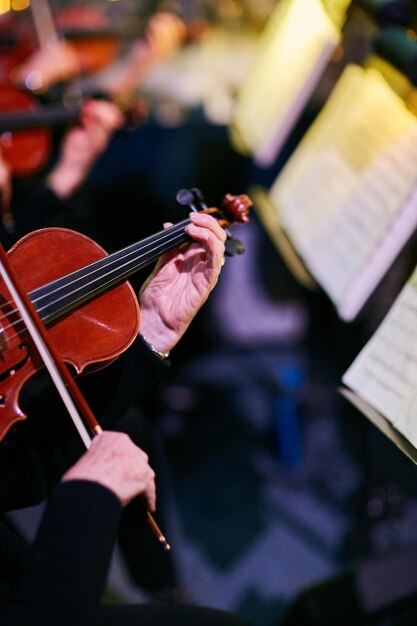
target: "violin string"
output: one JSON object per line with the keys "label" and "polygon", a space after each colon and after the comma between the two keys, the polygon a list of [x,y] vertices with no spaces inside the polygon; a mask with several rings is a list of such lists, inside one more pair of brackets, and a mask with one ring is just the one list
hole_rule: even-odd
{"label": "violin string", "polygon": [[[177,224],[169,229],[162,231],[123,249],[102,258],[86,266],[79,268],[73,272],[37,289],[33,293],[47,290],[44,294],[35,299],[33,303],[37,303],[47,296],[52,296],[74,284],[81,283],[81,287],[87,287],[95,281],[101,280],[106,277],[102,270],[112,268],[108,274],[113,273],[118,279],[127,274],[131,275],[134,271],[158,258],[164,252],[179,244],[184,235],[184,226],[190,222],[185,219],[181,224]],[[61,299],[79,290],[79,286],[72,292],[67,292],[49,304],[56,304]],[[98,273],[98,278],[93,278],[90,283],[83,281]],[[157,241],[160,246],[146,250]],[[133,269],[123,271],[131,263]],[[103,286],[111,285],[111,280]],[[144,250],[144,254],[138,255]],[[39,306],[40,311],[44,310]]]}
{"label": "violin string", "polygon": [[[132,250],[132,246],[103,258],[93,263],[93,271],[81,277],[82,280],[103,269],[102,262],[106,262],[110,266],[116,262],[116,261],[123,260],[123,256],[119,256],[122,252],[129,251],[125,258],[128,258],[133,252],[137,252],[137,250]],[[173,247],[181,241],[176,241],[179,234],[183,235],[183,228],[172,227],[174,228],[169,231],[169,237],[167,237],[167,231],[163,231],[160,238],[163,245],[152,249],[152,256],[150,260],[159,256],[159,250],[164,248],[168,241]],[[57,289],[48,291],[47,293],[33,300],[33,304],[36,305],[40,302],[47,296],[53,296],[64,288],[67,288],[72,282],[76,285],[76,281],[80,282],[80,276],[74,281],[66,282]],[[94,284],[94,279],[89,283],[85,281],[81,283],[81,287],[77,286],[73,291],[67,291],[60,297],[47,304],[49,306],[56,304],[63,298],[67,298],[75,293],[81,288],[84,288],[90,284]],[[22,319],[19,319],[14,322],[6,326],[2,330],[5,332],[22,323]],[[148,250],[144,255],[132,258],[133,260],[138,261],[145,259],[149,252]],[[102,283],[100,292],[104,290],[108,286],[112,284],[111,279],[106,283]],[[155,239],[155,234],[140,244],[146,242],[146,248],[153,242],[147,240],[150,239]],[[45,307],[36,306],[38,314],[42,317],[42,313]],[[75,270],[74,274],[89,267],[88,266]],[[123,266],[123,265],[118,264],[116,268],[110,271],[113,272]],[[9,313],[12,314],[17,313],[16,308]],[[71,274],[66,277],[62,277],[56,281],[58,281],[71,276]],[[100,274],[98,278],[102,279],[104,275]],[[45,285],[41,289],[49,286]],[[131,258],[129,262],[133,262]],[[116,260],[115,256],[119,257]],[[53,285],[54,280],[50,285]]]}
{"label": "violin string", "polygon": [[91,437],[78,411],[76,404],[59,372],[51,353],[36,325],[27,306],[8,272],[2,260],[0,264],[0,273],[22,317],[25,321],[25,325],[33,341],[36,346],[45,366],[48,370],[55,385],[63,401],[80,436],[87,448],[91,445]]}
{"label": "violin string", "polygon": [[[82,291],[87,287],[95,285],[95,289],[93,288],[88,291],[88,301],[96,292],[101,293],[113,285],[121,280],[121,269],[131,265],[135,260],[135,269],[138,269],[136,264],[141,257],[127,260],[123,265],[118,265],[105,274],[100,274],[98,278],[92,278],[89,283],[85,281],[85,277],[91,277],[97,270],[87,275],[82,277],[82,281],[72,281],[74,285],[78,285],[73,290],[64,292],[63,295],[48,303],[43,307],[38,308],[41,315],[46,308],[57,305],[59,302],[72,296],[79,292],[78,298],[71,299],[71,308],[85,301],[85,296]],[[150,262],[159,256],[156,252],[156,249],[152,249],[152,254],[146,261]],[[62,287],[47,294],[48,296],[58,292],[63,288]],[[175,244],[179,243],[183,240],[182,233]],[[129,275],[135,270],[125,272]],[[142,260],[146,258],[147,254],[142,256]],[[164,250],[167,249],[163,246],[159,246]],[[175,242],[171,239],[170,245]],[[100,265],[99,270],[104,268]],[[68,282],[64,287],[68,287]],[[108,277],[106,282],[106,277]]]}
{"label": "violin string", "polygon": [[[151,253],[150,262],[159,257],[161,248],[163,251],[168,242],[173,247],[179,243],[184,233],[184,226],[190,223],[188,219],[184,221],[156,234],[152,235],[144,240],[105,257],[91,264],[93,267],[91,272],[81,277],[84,279],[92,275],[103,268],[103,263],[107,262],[108,266],[114,265],[117,261],[117,267],[108,272],[108,275],[124,266],[128,263],[134,261],[137,263],[145,259]],[[71,282],[65,282],[65,285],[60,285],[58,289],[52,289],[40,297],[36,298],[32,301],[40,317],[44,308],[35,306],[47,296],[52,296],[59,292],[64,287],[68,287]],[[18,325],[23,324],[23,320],[19,319],[1,328],[1,332],[6,332]],[[150,247],[149,246],[157,240],[160,245],[145,252],[126,261],[131,255]],[[79,286],[71,292],[65,292],[63,296],[52,301],[48,305],[55,304],[63,297],[69,297],[81,288]],[[18,309],[13,309],[6,315],[2,314],[0,319],[8,318],[8,316],[18,313]],[[82,282],[81,287],[85,287],[94,284],[94,279],[89,282]],[[103,290],[113,282],[111,280],[102,284]],[[89,267],[89,266],[75,270],[74,274]],[[58,281],[71,276],[71,274],[66,277],[61,277]],[[121,266],[118,261],[125,261]],[[73,282],[80,282],[80,277]],[[104,278],[100,273],[99,279]],[[44,285],[42,288],[48,287],[48,285]],[[10,301],[4,304],[11,304]],[[16,333],[20,332],[15,329]],[[56,281],[52,281],[51,285]]]}

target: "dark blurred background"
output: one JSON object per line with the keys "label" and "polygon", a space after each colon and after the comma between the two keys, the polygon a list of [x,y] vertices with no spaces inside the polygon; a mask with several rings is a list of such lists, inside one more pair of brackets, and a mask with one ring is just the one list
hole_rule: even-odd
{"label": "dark blurred background", "polygon": [[[169,536],[181,589],[193,602],[236,610],[258,626],[289,624],[415,624],[417,517],[416,469],[410,461],[338,393],[341,377],[384,316],[416,263],[416,240],[412,238],[354,323],[343,323],[323,290],[309,290],[297,282],[263,227],[255,203],[249,224],[230,228],[245,246],[245,254],[227,258],[217,287],[172,355],[172,369],[144,405],[131,407],[151,420]],[[90,233],[110,253],[161,228],[163,221],[180,221],[185,211],[174,200],[179,189],[199,187],[210,206],[218,204],[225,193],[250,193],[254,185],[268,190],[325,102],[344,66],[351,61],[360,63],[371,52],[386,26],[414,33],[417,11],[416,2],[352,1],[343,28],[343,40],[272,164],[262,167],[231,143],[229,129],[236,97],[256,55],[259,38],[274,8],[286,0],[187,0],[163,3],[140,0],[95,3],[113,18],[111,23],[136,34],[156,10],[176,11],[188,23],[199,20],[211,26],[205,35],[187,43],[170,59],[154,68],[139,93],[149,101],[149,116],[139,127],[120,131],[87,180],[91,200],[85,220]],[[149,592],[136,582],[120,552],[116,552],[107,595],[110,601],[147,599]],[[391,59],[412,78],[417,68],[417,54],[399,49]],[[34,510],[16,512],[15,518],[29,534],[37,523]],[[85,3],[50,1],[53,11]],[[147,275],[145,270],[131,280],[137,288]]]}

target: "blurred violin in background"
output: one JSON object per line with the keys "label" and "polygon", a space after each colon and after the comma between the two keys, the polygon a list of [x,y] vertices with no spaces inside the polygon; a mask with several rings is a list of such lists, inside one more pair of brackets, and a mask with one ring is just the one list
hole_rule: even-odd
{"label": "blurred violin in background", "polygon": [[[41,170],[47,164],[53,145],[52,126],[77,121],[82,111],[82,105],[85,97],[103,96],[119,105],[126,117],[127,125],[137,125],[147,117],[148,109],[145,101],[136,95],[142,83],[155,64],[171,56],[188,37],[201,36],[202,24],[188,28],[179,17],[171,13],[157,12],[148,20],[144,36],[135,39],[125,57],[107,67],[108,63],[118,56],[121,46],[121,40],[116,38],[109,24],[108,16],[98,7],[80,6],[66,8],[59,12],[55,20],[45,0],[32,0],[32,12],[39,43],[36,49],[27,24],[22,31],[21,44],[5,70],[4,86],[0,91],[0,146],[3,156],[8,162],[14,176],[29,176]],[[44,90],[56,83],[72,79],[80,73],[98,73],[83,94],[78,85],[62,94],[64,101],[41,103]],[[71,36],[68,41],[59,36],[59,27]],[[22,63],[13,65],[19,59],[23,59]],[[97,70],[105,68],[101,74]]]}
{"label": "blurred violin in background", "polygon": [[[54,85],[68,82],[75,78],[96,73],[114,65],[114,74],[120,81],[120,74],[126,81],[126,75],[131,74],[130,83],[134,82],[133,72],[142,72],[144,63],[154,63],[173,54],[186,39],[200,37],[203,30],[201,22],[189,26],[176,14],[159,10],[140,26],[136,25],[137,32],[112,24],[108,13],[97,6],[69,6],[53,14],[46,0],[31,0],[31,11],[39,48],[13,69],[13,82],[19,86],[38,94],[44,94]],[[128,43],[128,51],[123,57],[124,45]]]}
{"label": "blurred violin in background", "polygon": [[100,51],[100,45],[95,47],[89,55],[87,46],[80,47],[65,38],[59,30],[57,19],[59,18],[61,27],[69,26],[73,28],[84,20],[88,20],[92,30],[101,27],[106,23],[105,16],[100,10],[90,6],[80,7],[71,7],[64,9],[57,15],[53,14],[47,0],[31,0],[30,9],[34,36],[37,42],[37,46],[33,53],[16,66],[12,73],[12,81],[19,86],[35,93],[44,93],[54,84],[68,81],[81,74],[90,71],[96,71],[102,67],[104,62],[109,62],[113,61],[118,51],[117,47],[112,47],[110,56],[107,48],[103,46],[103,52]]}
{"label": "blurred violin in background", "polygon": [[[30,112],[36,109],[39,101],[28,91],[17,87],[14,83],[12,78],[14,69],[32,55],[37,48],[37,43],[34,37],[32,24],[21,16],[10,11],[0,16],[0,115],[4,112],[15,110]],[[51,146],[49,134],[45,132],[39,127],[20,137],[13,137],[9,129],[0,135],[0,148],[8,162],[8,154],[21,152],[25,161],[24,171],[31,171],[32,168],[36,169],[40,161],[49,150]],[[16,169],[12,164],[12,170]],[[16,170],[20,170],[18,164]]]}
{"label": "blurred violin in background", "polygon": [[102,70],[117,59],[121,52],[124,34],[111,24],[110,16],[99,6],[87,5],[67,6],[54,14],[54,19],[57,30],[75,52],[77,56],[80,73],[92,73]]}
{"label": "blurred violin in background", "polygon": [[[57,126],[78,123],[82,118],[84,107],[88,104],[89,100],[79,105],[73,105],[67,106],[62,103],[51,103],[42,105],[31,99],[26,100],[27,95],[22,92],[4,89],[0,91],[0,147],[3,158],[7,161],[12,175],[19,177],[29,176],[37,173],[46,166],[50,158],[53,146],[53,134],[52,129]],[[124,128],[135,128],[148,117],[148,107],[145,101],[139,98],[120,108],[125,118]]]}
{"label": "blurred violin in background", "polygon": [[12,175],[25,176],[33,174],[41,169],[49,157],[52,147],[52,137],[49,129],[41,125],[32,125],[24,132],[14,132],[15,128],[8,114],[12,112],[18,112],[35,121],[36,112],[40,107],[38,100],[24,91],[16,88],[10,84],[3,84],[0,89],[0,147],[4,158],[10,166]]}
{"label": "blurred violin in background", "polygon": [[0,85],[11,82],[10,76],[13,69],[30,56],[36,50],[37,45],[33,35],[33,30],[32,26],[27,19],[22,19],[13,12],[9,11],[0,15]]}

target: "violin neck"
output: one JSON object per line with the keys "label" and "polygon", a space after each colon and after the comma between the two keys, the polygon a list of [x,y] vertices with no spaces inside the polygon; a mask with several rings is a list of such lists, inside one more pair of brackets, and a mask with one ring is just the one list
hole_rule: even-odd
{"label": "violin neck", "polygon": [[81,107],[68,108],[61,104],[50,104],[41,106],[38,110],[24,111],[19,110],[0,116],[0,133],[17,131],[22,130],[27,130],[50,127],[75,121],[79,119],[81,111]]}
{"label": "violin neck", "polygon": [[166,252],[189,240],[185,228],[191,221],[187,219],[179,223],[105,257],[67,275],[30,292],[29,296],[40,317],[45,324],[49,324],[117,285],[123,282],[136,272],[155,261]]}
{"label": "violin neck", "polygon": [[95,28],[81,27],[70,27],[58,28],[58,33],[67,41],[74,42],[86,40],[91,40],[111,38],[125,42],[129,42],[134,40],[141,36],[144,36],[146,32],[146,22],[142,20],[131,20],[128,25],[118,26],[107,26]]}

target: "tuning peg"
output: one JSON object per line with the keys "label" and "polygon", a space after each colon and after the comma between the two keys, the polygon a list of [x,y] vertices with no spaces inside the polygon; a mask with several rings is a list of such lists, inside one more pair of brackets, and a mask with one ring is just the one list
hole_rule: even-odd
{"label": "tuning peg", "polygon": [[234,256],[237,254],[241,254],[245,252],[245,247],[241,241],[237,239],[232,237],[228,232],[227,237],[225,244],[225,255],[230,256]]}

